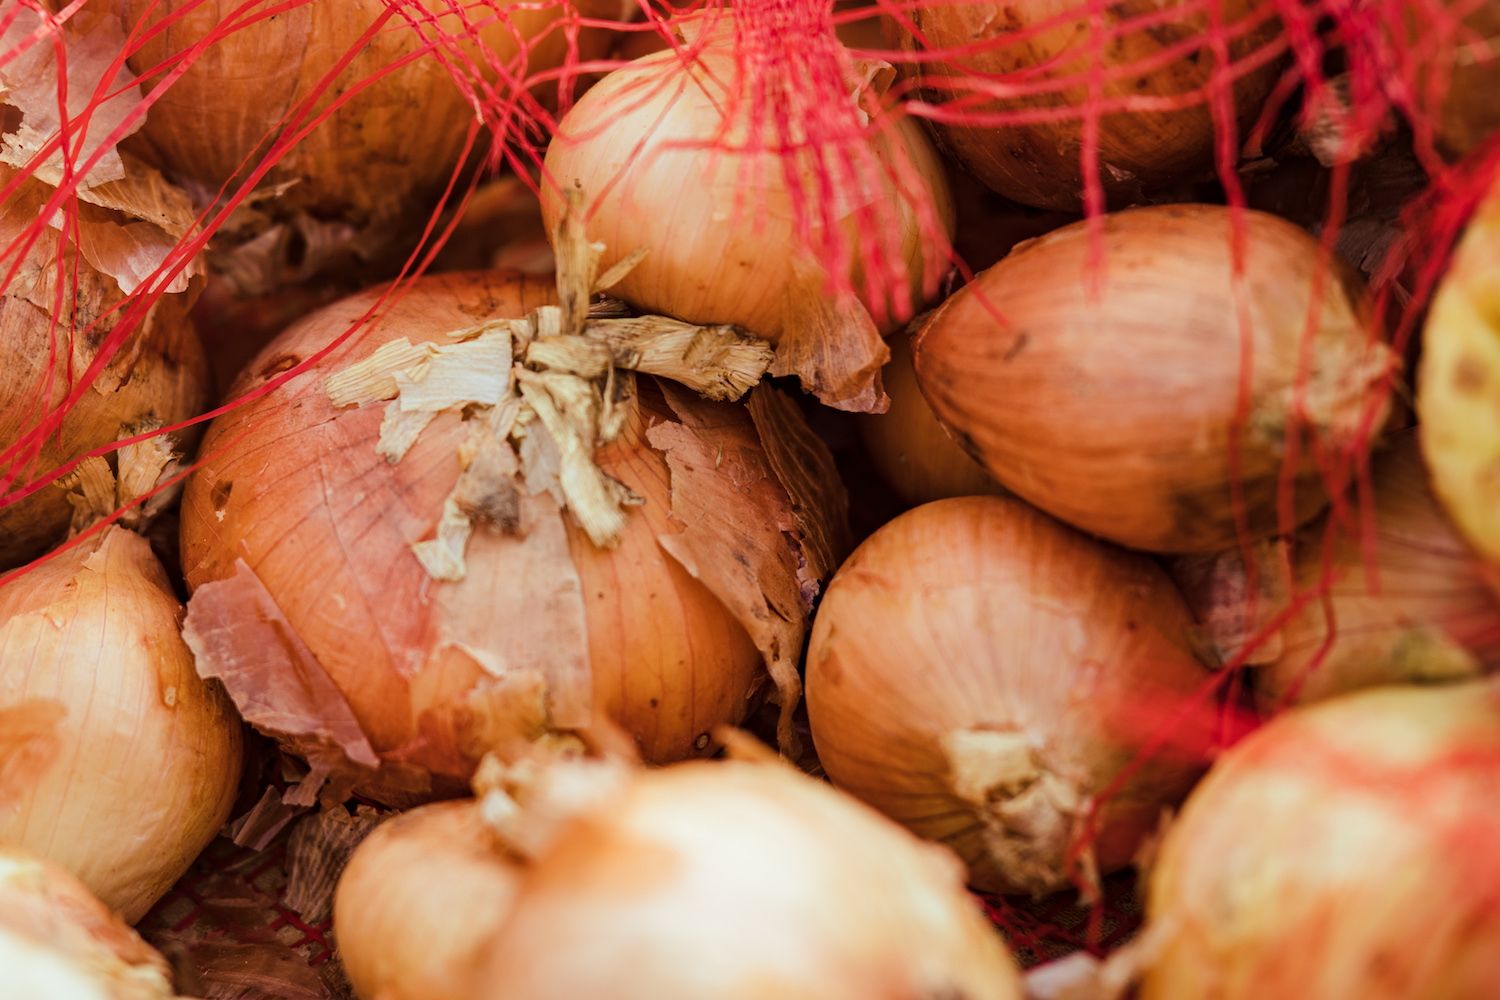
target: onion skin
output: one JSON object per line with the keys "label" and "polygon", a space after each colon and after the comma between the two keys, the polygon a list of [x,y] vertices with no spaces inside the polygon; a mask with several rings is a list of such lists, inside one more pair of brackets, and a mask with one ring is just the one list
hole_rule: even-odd
{"label": "onion skin", "polygon": [[222,827],[235,800],[242,759],[241,723],[223,690],[198,678],[192,655],[179,634],[182,609],[148,543],[138,535],[113,527],[12,579],[0,591],[0,747],[12,763],[32,758],[36,770],[8,769],[0,786],[0,843],[26,848],[69,870],[127,921],[135,922],[169,889]]}
{"label": "onion skin", "polygon": [[483,823],[475,800],[464,800],[424,805],[385,822],[360,844],[340,878],[335,899],[334,919],[341,961],[359,997],[386,1000],[470,1000],[461,983],[509,913],[521,875],[520,864],[501,851],[492,830]]}
{"label": "onion skin", "polygon": [[[1318,252],[1317,240],[1290,223],[1253,210],[1242,213],[1245,243],[1244,298],[1252,341],[1248,400],[1239,437],[1239,469],[1230,460],[1238,413],[1243,349],[1228,246],[1235,221],[1229,208],[1176,205],[1119,212],[1103,219],[1104,263],[1098,302],[1089,300],[1090,242],[1086,223],[1069,226],[1021,246],[939,307],[914,341],[918,383],[939,419],[999,482],[1042,509],[1086,531],[1130,547],[1161,552],[1216,552],[1239,542],[1233,484],[1238,478],[1251,537],[1265,537],[1296,525],[1279,525],[1278,495]],[[1325,450],[1355,447],[1368,424],[1377,433],[1390,412],[1383,386],[1396,362],[1392,351],[1372,338],[1361,279],[1336,257],[1326,278],[1303,388],[1307,420],[1296,423],[1302,432],[1316,431]],[[1293,518],[1300,525],[1326,504],[1322,466],[1304,440],[1296,470]]]}
{"label": "onion skin", "polygon": [[[906,512],[866,540],[830,583],[816,618],[807,661],[807,704],[818,755],[833,782],[922,836],[951,846],[969,866],[969,884],[993,892],[1047,892],[1070,884],[1064,863],[1086,803],[1105,789],[1149,737],[1155,723],[1177,711],[1210,677],[1188,649],[1189,611],[1169,579],[1151,560],[1091,540],[1012,498],[975,497],[940,501]],[[1167,747],[1100,805],[1095,852],[1100,872],[1123,868],[1158,821],[1161,808],[1181,799],[1204,768],[1200,750]],[[978,750],[1026,750],[1014,767],[961,757],[964,740]]]}
{"label": "onion skin", "polygon": [[1284,714],[1222,756],[1167,833],[1151,877],[1142,1000],[1277,998],[1392,1000],[1420,997],[1462,1000],[1491,996],[1499,978],[1500,874],[1492,847],[1498,834],[1500,709],[1492,683],[1479,681],[1435,688],[1389,687],[1361,692]]}
{"label": "onion skin", "polygon": [[[1457,161],[1479,147],[1500,128],[1500,55],[1496,48],[1500,35],[1500,6],[1492,2],[1477,4],[1453,4],[1449,6],[1470,9],[1450,44],[1467,45],[1474,39],[1491,47],[1487,57],[1462,54],[1451,48],[1446,51],[1452,59],[1438,111],[1434,143],[1439,152],[1450,161]],[[1426,86],[1427,72],[1417,78]]]}
{"label": "onion skin", "polygon": [[[1076,116],[1067,120],[1009,124],[1001,129],[934,122],[931,128],[942,148],[992,189],[1022,204],[1076,213],[1083,208],[1083,109],[1090,101],[1090,27],[1087,13],[1076,0],[1031,0],[1024,4],[925,4],[904,12],[928,43],[923,47],[905,26],[883,16],[888,43],[907,52],[980,48],[950,61],[934,60],[921,64],[920,83],[934,102],[965,101],[972,93],[961,79],[967,75],[1005,77],[1005,83],[1033,89],[1075,76],[1081,80],[1072,86],[954,108],[960,114],[1016,113],[1039,108],[1072,108]],[[1157,66],[1165,50],[1206,34],[1210,15],[1202,9],[1106,40],[1100,55],[1105,73],[1126,71],[1103,82],[1101,98],[1109,102],[1131,97],[1184,95],[1201,89],[1206,92],[1185,107],[1158,111],[1137,110],[1103,115],[1099,122],[1099,176],[1108,202],[1117,205],[1137,201],[1145,191],[1192,178],[1212,168],[1216,129],[1209,102],[1216,59],[1207,46]],[[1279,77],[1281,60],[1276,57],[1234,81],[1232,102],[1241,138],[1253,123]],[[1183,4],[1178,0],[1127,0],[1104,6],[1103,30]],[[1274,16],[1227,43],[1229,56],[1237,63],[1276,41],[1281,29]],[[1231,25],[1266,12],[1272,0],[1217,0],[1224,24]],[[1010,45],[997,44],[1005,33],[1029,32]]]}
{"label": "onion skin", "polygon": [[[429,534],[460,472],[457,450],[467,431],[453,413],[440,414],[394,467],[374,451],[385,404],[334,409],[322,380],[395,338],[447,342],[446,334],[489,318],[522,316],[556,297],[551,277],[482,271],[425,277],[323,362],[269,395],[237,407],[212,423],[202,450],[208,461],[186,486],[182,516],[183,571],[191,589],[231,576],[243,558],[343,695],[373,748],[387,762],[414,765],[432,775],[432,796],[461,795],[481,753],[458,750],[419,731],[425,713],[443,714],[486,675],[470,657],[436,655],[451,619],[445,601],[477,607],[478,597],[514,584],[474,570],[460,584],[431,581],[407,546]],[[581,528],[566,517],[569,544],[585,598],[594,708],[633,735],[643,758],[658,762],[704,753],[712,726],[739,722],[764,671],[762,658],[743,628],[708,589],[661,550],[656,536],[682,529],[672,518],[667,465],[642,437],[645,420],[676,419],[660,402],[651,403],[644,378],[642,408],[623,435],[594,456],[602,469],[646,499],[632,511],[619,548],[596,550]],[[329,307],[294,325],[253,360],[230,396],[253,390],[329,343],[372,304],[383,289],[373,289]],[[409,805],[405,792],[378,776],[364,790],[379,800]]]}
{"label": "onion skin", "polygon": [[931,997],[1020,1000],[1019,978],[998,937],[962,887],[951,856],[916,840],[862,807],[785,766],[737,762],[694,762],[639,775],[616,803],[574,820],[526,873],[509,919],[466,995],[476,1000],[603,996],[626,1000],[749,1000],[774,996],[788,1000],[914,1000]]}

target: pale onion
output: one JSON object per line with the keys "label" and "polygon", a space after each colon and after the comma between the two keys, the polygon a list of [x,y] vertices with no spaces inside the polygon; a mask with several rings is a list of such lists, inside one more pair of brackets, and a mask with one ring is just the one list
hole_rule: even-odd
{"label": "pale onion", "polygon": [[242,756],[241,723],[221,688],[200,679],[179,630],[182,608],[146,540],[114,525],[9,580],[0,590],[0,747],[8,764],[0,782],[0,843],[24,847],[73,872],[108,905],[133,923],[172,886],[224,824],[236,795]]}
{"label": "pale onion", "polygon": [[[237,406],[212,424],[202,450],[206,462],[185,488],[182,517],[182,561],[190,588],[189,642],[222,638],[209,667],[222,673],[250,721],[287,737],[324,733],[349,758],[332,769],[357,778],[369,794],[394,805],[461,792],[485,751],[505,752],[549,728],[623,727],[646,760],[661,762],[712,752],[708,734],[715,725],[737,723],[754,707],[769,668],[790,670],[802,643],[808,593],[798,559],[812,554],[810,539],[797,552],[791,507],[745,405],[710,403],[680,388],[667,400],[645,375],[621,436],[594,455],[599,466],[645,501],[625,510],[623,538],[615,549],[598,549],[570,512],[540,514],[525,539],[479,526],[468,541],[467,576],[455,582],[431,578],[411,545],[432,538],[461,470],[459,451],[471,428],[456,409],[438,414],[395,465],[375,451],[387,405],[333,406],[324,379],[397,339],[451,344],[449,334],[489,320],[520,317],[557,297],[550,277],[490,272],[431,276],[414,284],[337,350],[272,394]],[[328,345],[385,293],[379,287],[328,307],[291,327],[252,362],[230,396],[256,390]],[[321,678],[299,729],[251,714],[246,701],[297,690],[277,686],[307,670]],[[732,609],[720,581],[740,568],[760,575],[760,590]],[[724,489],[709,506],[692,507],[687,473],[695,470]],[[691,573],[667,548],[692,561],[692,538],[723,542],[723,558],[702,557]],[[652,445],[669,437],[697,441],[705,454]],[[585,707],[584,718],[558,723],[563,701]],[[553,501],[534,485],[525,509]],[[294,637],[286,653],[265,627]],[[769,567],[791,589],[770,590]]]}
{"label": "pale onion", "polygon": [[524,873],[508,921],[494,940],[465,995],[474,1000],[606,996],[620,1000],[866,1000],[873,997],[962,997],[968,1000],[1018,1000],[1021,991],[1014,964],[976,903],[963,892],[959,867],[947,851],[918,841],[877,814],[784,765],[741,762],[694,762],[638,774],[617,796],[567,822]]}
{"label": "pale onion", "polygon": [[863,414],[858,417],[860,437],[878,472],[895,493],[910,506],[946,497],[1007,493],[976,461],[967,455],[943,428],[920,393],[912,365],[910,336],[904,333],[890,339],[892,358],[882,371],[883,385],[891,401],[890,408],[883,414]]}
{"label": "pale onion", "polygon": [[[1115,103],[1128,98],[1181,98],[1185,106],[1161,110],[1133,109],[1106,114],[1098,119],[1098,177],[1110,203],[1139,201],[1143,193],[1174,182],[1192,180],[1213,168],[1217,130],[1211,102],[1221,68],[1209,38],[1210,11],[1184,0],[1104,5],[1097,29],[1080,0],[1030,0],[1026,4],[924,2],[902,13],[909,26],[885,15],[887,41],[904,51],[941,53],[920,64],[918,79],[928,98],[959,121],[933,121],[940,145],[992,189],[1022,204],[1075,212],[1083,207],[1085,109],[1090,101]],[[1272,0],[1212,0],[1228,36],[1225,52],[1235,64],[1230,101],[1240,139],[1255,121],[1280,74],[1281,29]],[[964,125],[964,116],[1020,115],[1054,108],[1070,115],[1062,120]],[[1098,41],[1104,79],[1098,93],[1090,93],[1091,56],[1095,30],[1109,34]],[[985,83],[1019,88],[1015,97],[983,101]],[[1178,16],[1166,14],[1176,7],[1189,8]]]}
{"label": "pale onion", "polygon": [[1141,1000],[1237,1000],[1270,997],[1287,1000],[1399,1000],[1490,997],[1500,976],[1500,867],[1493,847],[1500,835],[1500,707],[1493,683],[1477,681],[1435,688],[1389,687],[1360,692],[1288,712],[1222,755],[1169,830],[1151,875],[1142,957],[1147,964]]}
{"label": "pale onion", "polygon": [[[794,374],[825,403],[846,409],[880,411],[878,369],[887,357],[879,335],[896,329],[931,294],[948,265],[945,246],[953,228],[953,210],[942,165],[918,126],[907,118],[877,129],[855,99],[879,102],[890,77],[873,65],[857,64],[832,35],[831,23],[766,25],[760,8],[724,12],[705,36],[694,35],[688,53],[662,52],[642,57],[604,78],[563,118],[546,152],[543,209],[551,233],[566,190],[581,189],[588,203],[588,234],[607,245],[604,268],[643,247],[650,255],[611,291],[640,308],[699,324],[735,323],[778,346],[778,374]],[[826,267],[844,266],[857,298],[833,299]],[[764,52],[778,29],[799,36],[799,47]],[[832,74],[848,76],[847,86],[829,95],[810,93]],[[772,151],[782,143],[805,145],[796,154]],[[794,118],[779,129],[772,122],[779,112]],[[843,265],[830,262],[827,243]]]}
{"label": "pale onion", "polygon": [[[1203,205],[1177,205],[1129,210],[1104,217],[1100,261],[1092,261],[1088,222],[1069,226],[1023,245],[941,305],[915,339],[915,365],[921,390],[940,419],[1003,486],[1076,527],[1131,547],[1164,552],[1216,551],[1238,543],[1237,505],[1242,505],[1251,537],[1264,537],[1296,524],[1281,525],[1278,491],[1293,427],[1299,434],[1292,519],[1300,525],[1326,504],[1325,467],[1337,467],[1329,456],[1358,445],[1385,423],[1395,355],[1372,333],[1362,280],[1342,259],[1320,266],[1318,240],[1292,224],[1263,213]],[[1243,226],[1244,276],[1237,293],[1229,245],[1236,226]],[[1320,305],[1310,345],[1304,343],[1316,274]],[[1241,405],[1242,375],[1249,395]]]}
{"label": "pale onion", "polygon": [[34,1000],[168,1000],[175,997],[169,966],[163,957],[67,871],[15,847],[0,847],[0,969],[4,969],[4,996]]}
{"label": "pale onion", "polygon": [[926,838],[948,844],[968,863],[970,884],[992,891],[1045,893],[1091,874],[1087,863],[1072,871],[1067,863],[1096,803],[1099,809],[1092,850],[1099,872],[1125,867],[1165,806],[1180,800],[1203,769],[1202,714],[1182,719],[1182,742],[1159,749],[1109,797],[1095,801],[1174,713],[1193,711],[1193,697],[1210,676],[1189,650],[1190,613],[1171,581],[1149,558],[1091,540],[1013,498],[975,497],[938,501],[905,513],[869,537],[835,575],[817,614],[807,661],[807,707],[818,755],[832,781]]}

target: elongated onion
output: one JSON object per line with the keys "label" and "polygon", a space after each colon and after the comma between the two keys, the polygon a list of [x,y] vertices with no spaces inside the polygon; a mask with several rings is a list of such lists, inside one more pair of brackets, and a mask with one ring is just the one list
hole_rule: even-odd
{"label": "elongated onion", "polygon": [[[1360,278],[1337,258],[1315,285],[1320,266],[1317,240],[1288,222],[1249,210],[1237,221],[1226,207],[1180,205],[1124,211],[1104,218],[1103,259],[1095,269],[1087,223],[1070,226],[1023,245],[939,307],[915,340],[915,365],[921,389],[940,419],[1003,486],[1076,527],[1131,547],[1164,552],[1216,551],[1238,543],[1237,509],[1241,504],[1250,534],[1262,538],[1278,531],[1279,491],[1290,434],[1313,435],[1324,452],[1350,448],[1369,430],[1378,430],[1390,408],[1383,391],[1395,363],[1394,353],[1372,336]],[[1303,439],[1296,454],[1293,518],[1301,524],[1327,502],[1319,449]],[[1242,284],[1234,276],[1230,245],[1236,223],[1242,225],[1245,257]],[[1315,287],[1318,310],[1310,344],[1304,344]]]}
{"label": "elongated onion", "polygon": [[18,576],[0,588],[0,760],[0,842],[25,848],[73,872],[103,901],[130,921],[138,920],[182,874],[223,825],[234,800],[240,775],[242,746],[240,722],[221,688],[200,679],[180,634],[181,606],[146,540],[124,528],[113,527]]}
{"label": "elongated onion", "polygon": [[[807,661],[808,711],[819,756],[833,782],[925,837],[948,844],[968,863],[970,884],[990,890],[1046,892],[1069,884],[1068,858],[1094,800],[1209,676],[1188,650],[1189,612],[1168,577],[1146,557],[1094,542],[1014,499],[977,497],[938,501],[905,513],[867,539],[833,579],[817,615]],[[1126,866],[1164,807],[1183,796],[1203,768],[1202,749],[1186,742],[1157,752],[1099,806],[1094,855],[1102,872]],[[1188,717],[1181,731],[1193,734],[1195,718]]]}
{"label": "elongated onion", "polygon": [[1221,756],[1168,832],[1151,875],[1141,1000],[1274,998],[1332,1000],[1408,1000],[1412,998],[1476,998],[1491,996],[1500,973],[1500,869],[1493,846],[1500,833],[1500,701],[1491,682],[1479,681],[1436,688],[1390,687],[1360,692],[1286,713]]}

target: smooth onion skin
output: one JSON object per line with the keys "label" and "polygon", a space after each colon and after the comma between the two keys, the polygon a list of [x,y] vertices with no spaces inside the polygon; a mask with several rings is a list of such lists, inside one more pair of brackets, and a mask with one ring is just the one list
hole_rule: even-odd
{"label": "smooth onion skin", "polygon": [[[1151,559],[1091,540],[1015,499],[974,497],[939,501],[908,511],[873,534],[839,570],[820,604],[808,653],[806,697],[816,751],[832,781],[925,838],[946,843],[968,864],[970,885],[998,892],[1043,892],[1069,885],[1063,861],[1076,833],[1070,811],[1102,791],[1133,758],[1156,724],[1178,710],[1209,678],[1189,650],[1190,613],[1170,579]],[[1142,837],[1156,827],[1162,808],[1180,800],[1204,767],[1199,750],[1169,748],[1155,755],[1101,807],[1095,850],[1100,871],[1128,865]],[[987,774],[981,762],[966,772],[948,748],[956,733],[1015,739],[1028,749],[1032,778],[1008,788],[1003,774]]]}
{"label": "smooth onion skin", "polygon": [[1492,847],[1500,833],[1500,706],[1492,683],[1478,681],[1434,688],[1388,687],[1356,693],[1284,714],[1221,756],[1168,832],[1151,876],[1146,941],[1151,942],[1141,1000],[1236,1000],[1267,997],[1318,1000],[1475,1000],[1492,996],[1500,975],[1500,877]]}
{"label": "smooth onion skin", "polygon": [[521,864],[500,850],[494,832],[483,822],[474,799],[424,805],[386,821],[359,845],[339,879],[334,905],[334,924],[341,962],[359,996],[370,1000],[470,1000],[462,982],[507,917],[521,877]]}
{"label": "smooth onion skin", "polygon": [[[1088,12],[1077,0],[1030,0],[1023,4],[951,4],[931,1],[904,12],[927,43],[921,46],[907,27],[885,16],[887,42],[909,52],[978,48],[951,60],[922,62],[919,77],[929,97],[940,104],[972,97],[963,77],[1005,77],[1003,82],[1041,92],[964,106],[960,110],[978,114],[1017,113],[1040,108],[1071,109],[1074,117],[1063,121],[1019,122],[1001,128],[932,123],[940,147],[992,189],[1022,204],[1076,213],[1083,208],[1083,111],[1090,99],[1091,29]],[[1193,178],[1212,168],[1217,130],[1209,103],[1216,60],[1206,40],[1210,14],[1201,6],[1172,20],[1156,20],[1167,7],[1190,6],[1181,0],[1123,0],[1102,7],[1103,31],[1115,31],[1123,22],[1151,16],[1153,23],[1104,40],[1100,55],[1106,75],[1099,99],[1112,102],[1133,97],[1172,97],[1204,91],[1185,106],[1168,110],[1134,110],[1103,115],[1099,121],[1100,181],[1111,204],[1128,204],[1153,188]],[[1233,81],[1232,102],[1241,137],[1256,119],[1279,77],[1281,59],[1273,59]],[[1281,29],[1274,16],[1226,43],[1229,57],[1238,64],[1275,41]],[[1214,0],[1227,27],[1270,9],[1273,0]],[[1201,47],[1161,64],[1164,51],[1196,39]],[[1049,83],[1077,77],[1075,84],[1054,90]],[[1027,33],[1008,45],[1004,35]]]}
{"label": "smooth onion skin", "polygon": [[[937,416],[1000,483],[1042,509],[1086,531],[1130,547],[1159,552],[1219,551],[1240,543],[1233,486],[1237,477],[1251,536],[1266,537],[1290,526],[1278,524],[1278,492],[1319,251],[1317,240],[1291,223],[1248,209],[1240,216],[1245,242],[1243,297],[1236,296],[1229,242],[1235,221],[1229,208],[1201,205],[1175,205],[1119,212],[1105,217],[1099,299],[1090,299],[1091,261],[1087,223],[1072,225],[1022,245],[940,306],[914,341],[917,381]],[[1303,387],[1306,411],[1325,449],[1353,446],[1368,427],[1377,433],[1389,411],[1382,388],[1393,364],[1391,351],[1372,339],[1361,279],[1336,257],[1325,279]],[[1293,515],[1300,525],[1326,504],[1322,464],[1306,442],[1298,454]],[[1242,302],[1250,320],[1248,362],[1237,312]],[[1231,464],[1231,434],[1239,426],[1239,469]],[[1250,398],[1241,414],[1240,388],[1245,363]]]}
{"label": "smooth onion skin", "polygon": [[[429,536],[460,470],[457,448],[468,432],[456,415],[440,414],[394,467],[375,451],[385,403],[334,409],[322,380],[397,337],[446,343],[446,334],[495,317],[519,317],[556,298],[552,277],[478,271],[422,278],[373,325],[275,393],[237,407],[212,423],[202,448],[206,463],[186,485],[182,514],[183,567],[190,588],[233,575],[237,558],[245,560],[344,696],[374,749],[388,760],[398,757],[431,771],[435,794],[461,795],[477,759],[412,747],[423,711],[440,709],[480,681],[484,673],[466,657],[428,659],[440,642],[446,613],[435,598],[459,588],[486,594],[517,584],[474,569],[458,584],[430,580],[408,545]],[[749,636],[719,600],[661,549],[655,538],[683,527],[672,519],[668,468],[642,436],[645,420],[673,419],[642,378],[642,408],[624,435],[595,454],[600,467],[646,499],[630,513],[622,543],[612,551],[597,550],[567,515],[568,540],[585,598],[594,705],[634,736],[645,759],[660,762],[696,755],[698,738],[717,725],[741,721],[764,664]],[[371,306],[383,289],[376,288],[337,303],[292,326],[252,362],[229,396],[250,391],[325,346]],[[373,784],[369,795],[394,794]]]}
{"label": "smooth onion skin", "polygon": [[[0,777],[0,794],[15,804],[0,816],[0,843],[22,847],[74,873],[92,891],[130,923],[140,919],[186,870],[224,825],[236,796],[242,761],[242,725],[223,689],[198,677],[192,654],[179,634],[182,609],[147,541],[133,533],[114,526],[22,574],[0,588],[0,709],[15,713],[0,725],[0,746],[13,766]],[[49,762],[34,781],[17,780],[26,753],[41,753]],[[22,742],[23,726],[57,712],[57,725]]]}
{"label": "smooth onion skin", "polygon": [[999,937],[964,891],[951,856],[916,840],[863,807],[786,766],[738,762],[694,762],[638,775],[617,803],[574,820],[526,874],[511,912],[468,996],[475,1000],[606,996],[616,1000],[890,1000],[961,997],[971,1000],[1020,1000],[1020,981]]}

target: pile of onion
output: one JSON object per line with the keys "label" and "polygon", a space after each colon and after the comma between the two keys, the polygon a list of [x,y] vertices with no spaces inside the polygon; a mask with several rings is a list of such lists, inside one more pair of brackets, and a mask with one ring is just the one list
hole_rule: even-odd
{"label": "pile of onion", "polygon": [[1151,874],[1147,924],[1140,949],[1146,968],[1141,1000],[1276,998],[1391,1000],[1490,997],[1500,976],[1500,861],[1494,850],[1500,829],[1500,699],[1491,681],[1430,688],[1388,687],[1359,692],[1286,713],[1223,754],[1169,829]]}
{"label": "pile of onion", "polygon": [[[939,419],[1000,483],[1044,510],[1082,529],[1131,547],[1160,552],[1213,551],[1292,528],[1316,515],[1326,503],[1326,487],[1341,485],[1339,456],[1367,441],[1385,422],[1395,355],[1372,332],[1362,281],[1347,263],[1321,258],[1318,241],[1291,223],[1257,212],[1202,205],[1178,205],[1130,210],[1106,216],[1097,245],[1086,222],[1069,226],[1022,245],[940,306],[916,337],[915,366],[920,387]],[[1243,272],[1237,276],[1233,246],[1243,240]]]}
{"label": "pile of onion", "polygon": [[[1086,109],[1091,103],[1108,110],[1097,119],[1096,176],[1110,202],[1127,203],[1160,186],[1195,178],[1213,166],[1217,131],[1213,104],[1222,93],[1234,118],[1220,126],[1234,126],[1242,136],[1255,121],[1279,77],[1283,42],[1273,0],[1212,0],[1208,5],[1179,1],[1103,4],[1097,22],[1080,0],[1032,0],[1026,4],[925,2],[883,19],[888,43],[906,52],[924,53],[917,78],[932,108],[933,130],[944,150],[992,189],[1022,204],[1075,212],[1084,205]],[[1224,37],[1223,57],[1209,37],[1211,27]],[[1015,96],[985,98],[1002,88]]]}
{"label": "pile of onion", "polygon": [[0,585],[0,760],[0,843],[23,847],[67,869],[128,921],[136,921],[169,889],[222,827],[234,801],[241,772],[242,726],[222,688],[200,678],[180,633],[182,608],[148,543],[133,532],[111,525]]}
{"label": "pile of onion", "polygon": [[[832,580],[817,615],[807,661],[807,707],[818,755],[832,781],[921,835],[950,845],[968,863],[970,884],[990,891],[1043,893],[1127,865],[1166,807],[1183,797],[1203,769],[1207,716],[1194,699],[1210,676],[1189,649],[1190,613],[1171,581],[1151,559],[1094,541],[1012,498],[978,497],[938,501],[906,512],[866,540]],[[1165,746],[1144,750],[1169,724],[1174,727]]]}
{"label": "pile of onion", "polygon": [[606,76],[562,119],[547,151],[543,209],[550,231],[568,190],[580,189],[588,200],[589,235],[608,244],[604,267],[644,247],[650,255],[613,291],[644,310],[696,323],[734,323],[778,346],[775,375],[795,374],[824,403],[847,410],[883,410],[878,370],[889,356],[880,338],[910,317],[947,271],[952,206],[942,166],[916,123],[890,119],[883,93],[895,75],[889,66],[856,59],[836,40],[829,9],[813,5],[770,7],[754,4],[699,15],[706,25],[688,21],[682,50],[649,54]]}

